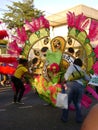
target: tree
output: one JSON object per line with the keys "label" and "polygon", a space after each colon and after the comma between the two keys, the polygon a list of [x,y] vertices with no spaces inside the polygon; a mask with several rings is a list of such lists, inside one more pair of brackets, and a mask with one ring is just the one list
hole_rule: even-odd
{"label": "tree", "polygon": [[12,6],[7,5],[8,9],[8,12],[3,14],[3,18],[2,19],[5,24],[7,24],[7,27],[10,29],[18,27],[20,28],[21,27],[24,25],[24,21],[27,20],[30,22],[31,20],[32,22],[32,18],[36,18],[43,14],[45,12],[40,10],[39,10],[33,7],[35,6],[33,4],[34,0],[26,0],[23,2],[12,2]]}

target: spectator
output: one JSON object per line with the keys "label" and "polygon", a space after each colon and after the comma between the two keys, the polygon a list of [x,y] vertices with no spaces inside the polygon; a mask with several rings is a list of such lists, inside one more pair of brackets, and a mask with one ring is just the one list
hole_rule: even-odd
{"label": "spectator", "polygon": [[[85,89],[83,82],[83,78],[81,77],[78,79],[70,81],[68,81],[69,76],[74,72],[76,71],[76,67],[78,71],[83,71],[84,73],[84,78],[85,80],[89,80],[90,78],[82,69],[82,63],[81,59],[77,58],[76,60],[75,58],[73,65],[71,63],[67,70],[64,76],[64,77],[66,84],[67,85],[64,85],[66,93],[68,93],[68,109],[63,109],[62,112],[61,120],[64,122],[67,122],[68,120],[69,105],[70,105],[73,100],[74,107],[75,105],[76,115],[76,122],[80,123],[81,121],[82,123],[82,116],[80,103],[81,103],[82,94],[84,93],[84,87]],[[63,91],[64,93],[64,90]]]}

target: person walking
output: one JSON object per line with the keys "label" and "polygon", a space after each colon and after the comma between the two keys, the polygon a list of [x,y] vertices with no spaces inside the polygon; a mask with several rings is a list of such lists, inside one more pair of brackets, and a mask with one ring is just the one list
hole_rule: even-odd
{"label": "person walking", "polygon": [[23,96],[25,90],[24,81],[21,79],[25,78],[23,77],[27,75],[31,77],[31,75],[28,71],[27,66],[28,60],[26,59],[20,58],[19,61],[19,63],[15,71],[13,76],[11,78],[12,83],[13,82],[15,89],[14,93],[14,97],[13,101],[14,103],[18,103],[22,104],[21,100]]}
{"label": "person walking", "polygon": [[[87,73],[82,70],[82,63],[81,59],[78,58],[74,60],[73,64],[70,64],[70,65],[67,70],[65,74],[64,75],[65,85],[64,83],[63,93],[65,88],[65,91],[68,95],[68,109],[63,109],[62,112],[61,119],[63,122],[67,122],[68,120],[69,107],[72,101],[75,107],[76,115],[76,119],[75,117],[76,122],[80,123],[81,121],[82,123],[82,118],[81,107],[80,102],[81,104],[82,95],[84,92],[84,88],[85,88],[83,83],[83,79],[84,77],[84,79],[88,81],[90,80],[90,76],[86,74]],[[79,78],[80,79],[71,80],[73,81],[68,81],[69,78],[72,73],[73,73],[77,70],[79,72],[81,72],[81,70],[84,74],[84,76]]]}

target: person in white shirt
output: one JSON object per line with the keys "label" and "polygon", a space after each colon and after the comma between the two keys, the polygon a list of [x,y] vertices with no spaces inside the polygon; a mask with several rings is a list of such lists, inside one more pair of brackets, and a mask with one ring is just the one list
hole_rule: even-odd
{"label": "person in white shirt", "polygon": [[[65,91],[68,95],[68,108],[70,107],[69,106],[71,103],[72,101],[75,107],[76,115],[76,119],[75,117],[76,122],[80,123],[80,121],[81,123],[83,119],[82,118],[81,107],[80,105],[83,92],[84,94],[84,89],[85,87],[83,83],[83,79],[87,80],[88,81],[90,80],[90,76],[86,74],[87,73],[83,71],[82,68],[83,63],[82,63],[81,59],[78,58],[74,60],[73,65],[71,63],[67,70],[65,74],[64,73],[65,87]],[[79,78],[80,79],[71,80],[73,81],[68,81],[69,76],[73,74],[72,73],[76,71],[76,70],[78,71],[82,71],[84,72],[84,76]],[[68,120],[68,115],[69,109],[67,109],[63,109],[61,119],[63,122],[67,122]]]}

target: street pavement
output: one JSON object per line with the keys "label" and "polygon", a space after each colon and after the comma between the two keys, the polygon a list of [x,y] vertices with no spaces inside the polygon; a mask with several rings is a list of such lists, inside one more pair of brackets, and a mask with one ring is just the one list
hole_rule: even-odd
{"label": "street pavement", "polygon": [[[69,116],[69,121],[66,123],[61,122],[60,118],[61,116],[62,110],[58,108],[56,108],[50,105],[47,105],[45,101],[39,97],[40,96],[36,93],[35,93],[32,91],[29,93],[25,95],[24,94],[23,100],[24,104],[14,104],[12,103],[13,93],[13,89],[12,91],[11,87],[0,92],[0,130],[80,130],[82,124],[80,124],[76,123],[74,118],[75,116],[75,111],[70,111]],[[92,97],[91,97],[93,100],[93,102],[89,109],[84,108],[84,106],[82,109],[84,119],[85,118],[92,106],[98,102]]]}

